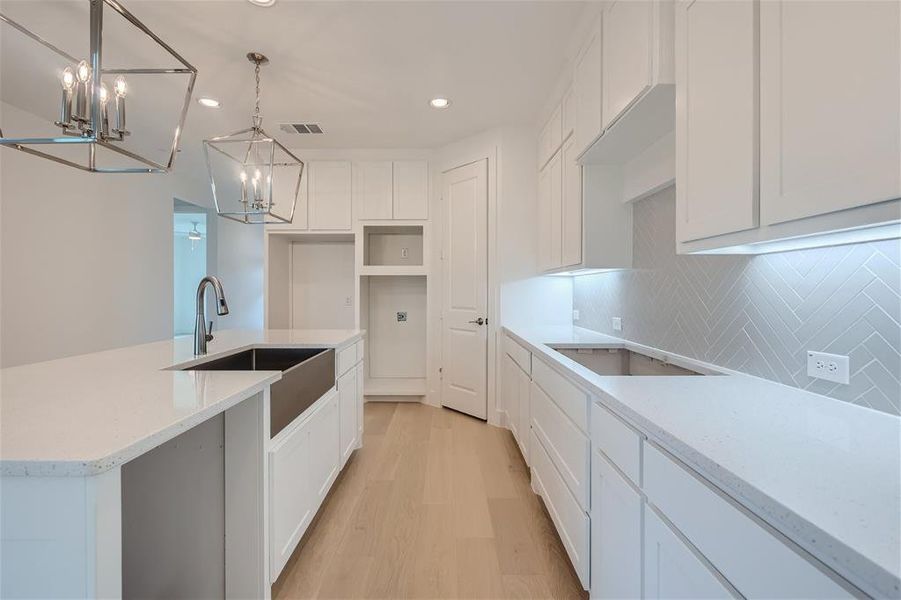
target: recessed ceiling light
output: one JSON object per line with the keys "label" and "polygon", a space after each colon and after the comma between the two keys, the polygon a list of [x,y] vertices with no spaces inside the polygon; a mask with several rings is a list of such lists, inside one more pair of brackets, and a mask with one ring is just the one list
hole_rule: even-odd
{"label": "recessed ceiling light", "polygon": [[430,100],[430,104],[433,108],[442,109],[449,107],[450,103],[449,99],[441,97],[437,97]]}
{"label": "recessed ceiling light", "polygon": [[276,0],[247,0],[252,4],[263,7],[270,7],[275,4]]}
{"label": "recessed ceiling light", "polygon": [[198,98],[198,103],[204,107],[213,108],[220,108],[220,102],[212,98],[204,97],[200,97],[202,98]]}

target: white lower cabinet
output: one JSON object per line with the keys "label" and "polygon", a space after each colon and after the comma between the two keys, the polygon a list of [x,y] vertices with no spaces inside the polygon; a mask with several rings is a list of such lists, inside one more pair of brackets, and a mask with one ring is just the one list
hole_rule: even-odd
{"label": "white lower cabinet", "polygon": [[641,597],[642,573],[641,569],[642,553],[642,532],[641,525],[643,500],[640,492],[631,485],[603,455],[596,451],[592,456],[591,548],[591,599],[624,599]]}
{"label": "white lower cabinet", "polygon": [[[362,447],[363,441],[364,419],[364,363],[361,361],[356,368],[356,394],[357,416],[357,448]],[[362,348],[362,343],[360,347]]]}
{"label": "white lower cabinet", "polygon": [[533,429],[530,444],[532,485],[533,491],[543,499],[549,513],[575,571],[584,589],[588,589],[589,577],[589,540],[590,530],[589,517],[572,494]]}
{"label": "white lower cabinet", "polygon": [[310,414],[303,416],[276,436],[269,451],[270,556],[270,580],[275,581],[303,535],[339,470],[337,392],[333,389],[315,404]]}
{"label": "white lower cabinet", "polygon": [[665,600],[676,599],[729,598],[734,596],[731,592],[691,549],[662,521],[652,509],[646,506],[644,537],[644,598]]}
{"label": "white lower cabinet", "polygon": [[339,398],[340,444],[341,466],[344,466],[352,453],[358,446],[358,417],[359,409],[357,376],[358,372],[357,368],[352,368],[338,379],[337,386]]}

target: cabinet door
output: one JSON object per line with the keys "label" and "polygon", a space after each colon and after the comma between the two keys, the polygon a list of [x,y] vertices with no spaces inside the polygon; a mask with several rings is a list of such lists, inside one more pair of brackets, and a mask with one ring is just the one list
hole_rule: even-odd
{"label": "cabinet door", "polygon": [[645,504],[644,555],[644,598],[661,600],[682,599],[725,598],[735,597],[730,591],[691,549],[667,526],[649,506]]}
{"label": "cabinet door", "polygon": [[388,161],[368,161],[364,162],[354,162],[352,166],[353,176],[353,203],[360,220],[385,219],[392,219],[393,185],[393,176],[392,163]]}
{"label": "cabinet door", "polygon": [[593,31],[590,38],[576,62],[574,74],[574,91],[576,95],[576,139],[575,154],[579,155],[587,149],[601,133],[602,129],[601,109],[602,101],[602,79],[601,75],[602,63],[601,31],[600,20]]}
{"label": "cabinet door", "polygon": [[562,104],[557,106],[539,135],[539,167],[543,167],[557,150],[562,142]]}
{"label": "cabinet door", "polygon": [[311,480],[311,453],[309,420],[294,429],[269,450],[270,486],[269,498],[270,508],[270,580],[275,581],[298,543],[310,522],[315,511],[313,491],[309,484]]}
{"label": "cabinet door", "polygon": [[544,271],[553,268],[552,251],[552,231],[551,214],[552,210],[551,187],[550,169],[546,167],[539,172],[538,183],[538,211],[539,221],[538,226],[539,270]]}
{"label": "cabinet door", "polygon": [[356,368],[356,393],[357,415],[357,447],[362,447],[363,443],[364,419],[364,363],[360,362]]}
{"label": "cabinet door", "polygon": [[519,442],[521,451],[527,465],[532,464],[530,463],[531,423],[531,378],[524,370],[517,369],[518,383],[519,417],[520,421],[519,426],[520,437]]}
{"label": "cabinet door", "polygon": [[429,184],[428,161],[394,161],[393,219],[424,220],[428,218]]}
{"label": "cabinet door", "polygon": [[779,223],[901,197],[901,33],[901,3],[894,1],[815,1],[805,2],[770,0],[760,3],[761,215],[765,224]]}
{"label": "cabinet door", "polygon": [[592,456],[591,530],[591,599],[607,598],[614,599],[637,598],[641,597],[642,540],[641,521],[642,497],[616,470],[605,457],[595,451]]}
{"label": "cabinet door", "polygon": [[327,494],[340,469],[340,459],[338,399],[338,394],[333,390],[328,393],[328,399],[316,412],[311,418],[310,427],[310,442],[311,472],[309,482],[310,491],[313,496],[314,514]]}
{"label": "cabinet door", "polygon": [[757,50],[758,36],[756,0],[714,1],[680,0],[676,10],[676,165],[677,240],[684,242],[750,229],[758,226],[758,161]]}
{"label": "cabinet door", "polygon": [[350,230],[352,226],[351,163],[346,161],[314,161],[309,164],[310,171],[309,188],[309,207],[310,229],[317,230]]}
{"label": "cabinet door", "polygon": [[615,0],[606,6],[603,17],[603,61],[602,76],[603,103],[602,112],[604,129],[610,126],[652,83],[651,63],[652,27],[652,17],[654,6],[653,0]]}
{"label": "cabinet door", "polygon": [[562,248],[563,188],[563,167],[562,152],[558,151],[545,168],[549,171],[549,200],[550,204],[549,209],[549,252],[548,259],[550,268],[559,268],[562,264]]}
{"label": "cabinet door", "polygon": [[562,251],[561,265],[566,266],[578,265],[582,262],[583,232],[582,189],[582,167],[576,161],[574,139],[570,138],[563,146],[562,153]]}
{"label": "cabinet door", "polygon": [[352,453],[356,449],[358,428],[357,423],[358,406],[357,395],[357,368],[350,370],[339,378],[337,383],[338,393],[340,432],[341,463],[342,468]]}
{"label": "cabinet door", "polygon": [[519,411],[519,378],[518,374],[519,368],[515,362],[508,354],[504,353],[503,360],[502,385],[503,400],[507,415],[507,419],[508,425],[518,443],[521,438]]}

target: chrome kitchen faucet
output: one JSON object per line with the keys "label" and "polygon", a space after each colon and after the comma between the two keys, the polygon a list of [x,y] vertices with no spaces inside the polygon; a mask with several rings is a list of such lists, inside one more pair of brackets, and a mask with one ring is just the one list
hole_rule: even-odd
{"label": "chrome kitchen faucet", "polygon": [[[194,355],[204,355],[207,351],[207,342],[213,340],[213,335],[207,331],[205,309],[204,295],[207,284],[212,286],[216,295],[217,303],[217,315],[222,316],[227,315],[229,312],[222,285],[218,278],[214,276],[209,275],[202,278],[198,286],[196,297],[196,311],[194,341]],[[210,321],[209,331],[212,331],[213,323],[214,322]]]}

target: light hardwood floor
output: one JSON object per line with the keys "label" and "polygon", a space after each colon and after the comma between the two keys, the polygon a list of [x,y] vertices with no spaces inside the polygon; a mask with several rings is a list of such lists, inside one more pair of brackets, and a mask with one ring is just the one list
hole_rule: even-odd
{"label": "light hardwood floor", "polygon": [[459,413],[415,403],[372,403],[365,404],[364,446],[354,454],[298,548],[273,588],[273,598],[464,598],[505,599],[586,598],[541,500],[530,490],[528,470],[510,433]]}

